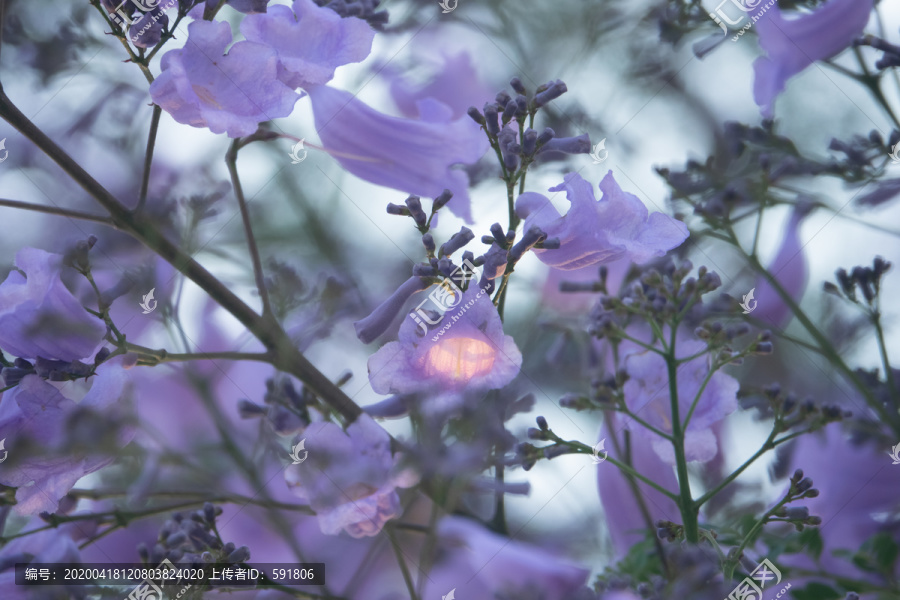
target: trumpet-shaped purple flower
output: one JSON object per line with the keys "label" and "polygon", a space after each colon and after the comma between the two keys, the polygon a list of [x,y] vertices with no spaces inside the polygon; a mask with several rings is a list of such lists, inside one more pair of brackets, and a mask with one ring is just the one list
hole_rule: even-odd
{"label": "trumpet-shaped purple flower", "polygon": [[541,261],[552,267],[564,270],[572,270],[599,263],[608,263],[625,257],[639,264],[662,255],[680,245],[688,236],[688,231],[684,224],[662,213],[650,214],[637,197],[620,189],[610,170],[599,186],[604,196],[596,201],[591,185],[576,173],[566,174],[564,183],[549,190],[555,192],[565,190],[572,208],[562,217],[544,195],[531,192],[520,195],[516,203],[517,214],[525,219],[524,228],[539,227],[550,238],[560,239],[559,249],[535,249],[534,252]]}
{"label": "trumpet-shaped purple flower", "polygon": [[500,536],[467,519],[456,517],[444,517],[438,527],[438,534],[448,549],[430,574],[423,598],[437,598],[451,589],[456,589],[458,596],[467,600],[492,600],[499,597],[510,598],[523,596],[540,598],[544,600],[569,600],[586,582],[589,570],[552,552]]}
{"label": "trumpet-shaped purple flower", "polygon": [[[35,375],[26,375],[17,386],[4,394],[0,402],[0,427],[12,458],[0,465],[0,484],[17,488],[15,510],[22,514],[36,514],[43,511],[55,512],[59,501],[75,484],[80,478],[114,461],[112,456],[89,453],[84,444],[104,437],[91,424],[86,411],[93,411],[94,416],[114,417],[119,411],[116,405],[126,390],[127,378],[121,367],[115,364],[108,364],[100,367],[91,388],[83,399],[77,404],[51,384]],[[127,427],[110,431],[115,437],[114,443],[119,447],[129,443],[134,431]],[[23,455],[16,447],[37,448],[35,455]]]}
{"label": "trumpet-shaped purple flower", "polygon": [[13,270],[0,286],[0,349],[18,357],[29,358],[41,357],[55,360],[72,361],[90,356],[97,348],[106,333],[106,328],[101,320],[89,314],[63,283],[60,277],[63,257],[33,248],[23,248],[16,255],[15,263],[19,271]]}
{"label": "trumpet-shaped purple flower", "polygon": [[343,530],[355,538],[373,536],[380,532],[385,523],[400,513],[400,503],[396,488],[413,486],[418,478],[412,471],[399,471],[390,449],[390,436],[367,415],[362,415],[344,431],[337,425],[325,422],[312,423],[303,433],[308,449],[308,460],[301,464],[288,467],[285,476],[288,486],[316,512],[322,533],[335,535]]}
{"label": "trumpet-shaped purple flower", "polygon": [[446,189],[453,191],[453,197],[447,205],[453,213],[472,223],[467,173],[451,167],[460,164],[472,164],[478,161],[488,148],[488,142],[478,126],[467,117],[453,119],[451,108],[431,97],[418,102],[420,120],[393,117],[377,112],[347,92],[324,86],[313,86],[308,89],[313,108],[316,126],[323,145],[349,172],[367,181],[416,195],[436,198]]}
{"label": "trumpet-shaped purple flower", "polygon": [[295,0],[292,7],[273,5],[266,14],[249,15],[241,24],[241,31],[248,41],[271,46],[278,54],[278,79],[292,89],[326,83],[334,77],[335,69],[344,64],[362,61],[370,54],[374,32],[365,21],[354,17],[342,18],[333,10],[316,5],[312,0]]}
{"label": "trumpet-shaped purple flower", "polygon": [[368,362],[369,379],[374,391],[383,394],[404,394],[437,390],[498,389],[512,381],[520,369],[522,357],[512,337],[504,334],[501,320],[487,292],[473,284],[462,296],[458,303],[449,310],[435,328],[427,332],[412,318],[405,319],[399,330],[398,341],[388,343],[371,356]]}
{"label": "trumpet-shaped purple flower", "polygon": [[[685,433],[685,451],[687,460],[705,462],[713,459],[718,452],[718,444],[711,426],[736,410],[739,385],[735,379],[720,371],[713,374],[703,389],[703,384],[709,374],[709,356],[704,354],[680,365],[677,371],[677,388],[680,420],[685,420],[699,392],[700,397]],[[672,415],[667,368],[664,358],[652,351],[644,351],[631,354],[625,359],[625,369],[629,377],[624,387],[625,400],[630,410],[656,428],[666,433],[672,433]],[[629,428],[651,438],[653,449],[667,464],[674,464],[674,449],[669,441],[638,425]],[[706,347],[704,343],[694,340],[681,340],[677,345],[678,356],[687,357],[699,353]]]}
{"label": "trumpet-shaped purple flower", "polygon": [[[799,228],[803,220],[810,212],[807,208],[798,206],[792,211],[782,243],[773,261],[767,269],[795,301],[799,302],[808,282],[808,265],[799,236]],[[761,276],[757,280],[755,288],[758,310],[752,315],[776,328],[782,328],[788,324],[793,316],[791,310],[767,279]]]}
{"label": "trumpet-shaped purple flower", "polygon": [[830,0],[811,12],[794,18],[785,18],[777,5],[770,8],[756,25],[760,44],[767,56],[758,58],[754,64],[755,75],[754,97],[764,117],[771,118],[774,112],[774,104],[777,97],[784,89],[787,81],[817,61],[832,57],[846,48],[863,32],[873,8],[873,0]]}
{"label": "trumpet-shaped purple flower", "polygon": [[189,37],[185,48],[166,52],[161,61],[162,72],[150,86],[150,93],[154,102],[170,114],[177,122],[195,127],[205,127],[216,133],[225,133],[230,137],[240,137],[254,133],[260,123],[276,118],[289,116],[299,96],[291,89],[278,80],[278,55],[274,49],[263,44],[245,41],[233,44],[226,54],[225,50],[233,40],[229,23],[197,20],[188,25]]}

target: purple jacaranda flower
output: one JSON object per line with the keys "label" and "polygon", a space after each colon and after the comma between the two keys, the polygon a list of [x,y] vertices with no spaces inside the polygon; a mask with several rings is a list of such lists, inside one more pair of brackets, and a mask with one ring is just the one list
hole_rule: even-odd
{"label": "purple jacaranda flower", "polygon": [[322,144],[349,172],[367,181],[420,196],[435,198],[448,188],[454,195],[447,205],[453,213],[472,223],[467,173],[451,167],[460,164],[475,164],[487,150],[488,142],[478,126],[466,116],[453,120],[451,108],[430,97],[418,103],[421,118],[417,120],[393,117],[377,112],[347,92],[324,86],[312,86],[308,90],[311,99],[316,125]]}
{"label": "purple jacaranda flower", "polygon": [[399,515],[401,510],[400,500],[395,488],[413,486],[418,479],[413,471],[397,469],[398,459],[391,455],[389,435],[367,415],[362,415],[344,431],[334,423],[320,422],[312,424],[303,432],[309,459],[300,465],[291,465],[284,473],[288,486],[316,512],[322,533],[337,535],[342,529],[355,538],[377,535],[387,521]]}
{"label": "purple jacaranda flower", "polygon": [[26,358],[40,357],[58,360],[71,361],[91,356],[98,347],[106,332],[106,327],[102,320],[88,313],[62,282],[60,277],[64,257],[33,248],[23,248],[16,254],[15,263],[18,270],[12,270],[0,287],[0,349],[15,356]]}
{"label": "purple jacaranda flower", "polygon": [[141,13],[139,17],[132,23],[128,31],[128,36],[133,45],[140,48],[150,48],[156,45],[160,41],[162,33],[168,25],[168,17],[164,11],[166,7],[175,5],[174,0],[167,0],[167,2],[147,12]]}
{"label": "purple jacaranda flower", "polygon": [[774,104],[777,97],[785,88],[787,80],[798,74],[817,61],[828,59],[848,47],[856,37],[862,34],[873,8],[873,0],[830,0],[809,13],[786,19],[777,4],[768,9],[756,24],[760,45],[767,55],[759,58],[754,63],[755,78],[754,87],[754,97],[764,117],[771,118],[774,112]]}
{"label": "purple jacaranda flower", "polygon": [[[97,431],[86,416],[89,410],[98,418],[125,421],[119,400],[125,395],[128,381],[124,371],[114,360],[100,367],[90,389],[78,404],[62,394],[58,388],[35,375],[26,375],[18,385],[0,398],[0,431],[4,432],[6,447],[14,458],[0,465],[0,484],[17,488],[15,510],[22,514],[36,514],[42,511],[55,512],[59,501],[83,476],[96,471],[113,461],[113,456],[90,454],[84,445],[105,437],[106,431]],[[135,433],[130,426],[109,431],[119,448],[128,443]],[[25,448],[35,449],[36,455],[23,455],[15,449],[20,444]]]}
{"label": "purple jacaranda flower", "polygon": [[[774,259],[767,269],[795,302],[799,302],[807,286],[809,273],[808,264],[799,235],[800,224],[809,213],[808,207],[798,206],[793,209],[787,224],[782,243]],[[789,323],[793,316],[791,309],[765,277],[758,276],[755,288],[757,307],[752,316],[763,321],[773,328],[782,329]]]}
{"label": "purple jacaranda flower", "polygon": [[[59,528],[36,532],[11,540],[0,549],[0,587],[3,591],[3,600],[66,600],[73,597],[70,590],[62,587],[29,587],[15,584],[15,563],[41,563],[45,564],[76,563],[81,559],[76,541],[92,534],[95,529],[88,521],[62,524]],[[23,534],[47,525],[35,517],[26,527]]]}
{"label": "purple jacaranda flower", "polygon": [[458,598],[469,600],[491,600],[495,598],[534,597],[544,600],[569,600],[586,582],[589,570],[546,549],[536,547],[492,533],[480,524],[461,517],[444,517],[438,525],[438,535],[446,550],[429,575],[423,598],[438,598],[455,588]]}
{"label": "purple jacaranda flower", "polygon": [[374,391],[383,394],[403,394],[439,390],[443,392],[465,389],[498,389],[512,381],[520,369],[522,357],[512,337],[504,334],[502,323],[489,295],[478,286],[472,285],[462,296],[458,303],[444,314],[443,319],[435,328],[427,332],[412,318],[405,319],[399,330],[398,341],[388,343],[371,356],[368,362],[369,379]]}
{"label": "purple jacaranda flower", "polygon": [[[655,520],[662,519],[678,522],[680,518],[679,509],[671,499],[644,483],[635,480],[645,506],[650,516],[650,523],[645,519],[632,487],[624,474],[612,464],[603,462],[597,468],[597,484],[606,519],[606,523],[618,558],[624,557],[633,545],[645,539],[647,529],[654,526]],[[636,471],[669,491],[676,493],[678,486],[672,466],[663,462],[654,450],[647,444],[635,441],[633,435],[630,449],[631,465]],[[601,435],[605,441],[604,448],[612,458],[623,461],[622,455],[617,451],[617,447],[624,448],[624,432],[618,431],[620,423],[616,418],[605,422]]]}
{"label": "purple jacaranda flower", "polygon": [[402,284],[395,292],[372,312],[369,316],[354,323],[357,336],[363,343],[369,344],[386,331],[408,299],[414,294],[428,287],[427,279],[418,277],[411,277]]}
{"label": "purple jacaranda flower", "polygon": [[414,84],[396,72],[391,73],[391,95],[395,103],[403,115],[412,118],[421,117],[418,103],[431,97],[447,105],[452,110],[452,119],[458,119],[466,115],[470,106],[480,106],[494,95],[489,88],[480,78],[472,63],[469,53],[464,51],[452,56],[446,55],[442,56],[442,64],[435,77],[425,85]]}
{"label": "purple jacaranda flower", "polygon": [[625,258],[637,263],[644,263],[680,245],[688,236],[688,231],[684,224],[662,213],[650,214],[637,197],[620,189],[610,170],[599,186],[604,196],[596,201],[591,185],[576,173],[566,174],[564,183],[550,189],[553,193],[565,190],[572,207],[562,218],[548,198],[538,193],[526,192],[516,200],[516,214],[525,219],[524,230],[536,226],[546,233],[548,238],[558,238],[561,244],[558,249],[535,249],[534,252],[541,261],[552,267],[564,270],[572,270],[599,263],[606,263]]}
{"label": "purple jacaranda flower", "polygon": [[215,133],[225,133],[230,137],[240,137],[254,133],[260,123],[276,118],[289,116],[299,96],[277,79],[279,62],[276,51],[267,45],[244,41],[233,44],[226,54],[225,50],[233,40],[229,23],[216,21],[194,21],[188,26],[189,36],[186,47],[165,53],[161,62],[162,71],[149,88],[153,101],[180,123],[198,127],[206,127]]}
{"label": "purple jacaranda flower", "polygon": [[278,78],[291,89],[328,83],[334,76],[335,69],[342,65],[364,60],[370,54],[374,32],[366,22],[354,17],[342,18],[334,11],[317,5],[311,0],[294,0],[292,8],[273,4],[265,15],[250,15],[242,21],[240,28],[247,40],[271,46],[279,56]]}
{"label": "purple jacaranda flower", "polygon": [[[677,370],[677,387],[680,418],[684,421],[698,393],[703,389],[685,434],[685,452],[687,460],[705,462],[714,458],[718,451],[717,440],[710,427],[737,409],[737,393],[740,385],[734,378],[720,371],[715,372],[703,388],[704,383],[709,374],[709,354],[702,355],[681,364]],[[665,360],[655,352],[643,350],[628,355],[625,360],[625,369],[629,377],[624,387],[625,400],[631,411],[659,430],[672,434],[672,417],[668,375]],[[674,451],[671,443],[637,424],[628,424],[629,429],[650,439],[654,450],[665,463],[674,464]],[[695,355],[706,348],[705,344],[697,340],[679,339],[676,344],[676,356],[683,358]]]}

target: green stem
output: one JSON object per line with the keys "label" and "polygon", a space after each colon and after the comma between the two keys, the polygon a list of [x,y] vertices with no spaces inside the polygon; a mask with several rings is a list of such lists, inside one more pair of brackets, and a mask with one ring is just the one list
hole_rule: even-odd
{"label": "green stem", "polygon": [[678,402],[676,344],[677,323],[672,324],[669,347],[665,358],[667,366],[672,422],[672,435],[680,497],[678,502],[682,517],[686,541],[696,545],[699,541],[699,522],[698,518],[699,510],[695,505],[691,493],[689,477],[687,470],[687,463],[684,446],[684,431],[682,427]]}
{"label": "green stem", "polygon": [[149,186],[150,174],[158,129],[162,108],[158,105],[154,105],[152,113],[150,127],[144,160],[143,173],[139,197],[137,205],[135,209],[135,213],[140,214],[146,202]]}
{"label": "green stem", "polygon": [[108,217],[86,213],[78,211],[12,200],[0,199],[0,206],[4,206],[18,209],[25,210],[93,222],[100,223],[108,226],[115,227],[113,221]]}

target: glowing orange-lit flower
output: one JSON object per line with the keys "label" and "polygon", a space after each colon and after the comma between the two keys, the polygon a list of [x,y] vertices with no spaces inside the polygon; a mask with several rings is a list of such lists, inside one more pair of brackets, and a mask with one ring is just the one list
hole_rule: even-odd
{"label": "glowing orange-lit flower", "polygon": [[454,308],[444,314],[442,320],[426,332],[412,319],[406,319],[400,329],[397,341],[388,343],[368,359],[369,376],[373,391],[384,394],[404,394],[427,391],[446,391],[499,389],[509,383],[518,373],[522,358],[513,338],[504,334],[502,323],[488,293],[473,285]]}

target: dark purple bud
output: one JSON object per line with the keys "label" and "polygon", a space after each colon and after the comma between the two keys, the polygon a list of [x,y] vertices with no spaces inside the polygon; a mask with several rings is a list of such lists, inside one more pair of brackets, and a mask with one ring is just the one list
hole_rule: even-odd
{"label": "dark purple bud", "polygon": [[527,156],[529,156],[535,152],[538,134],[537,134],[536,130],[529,128],[524,131],[523,138],[523,153]]}
{"label": "dark purple bud", "polygon": [[386,300],[380,305],[367,317],[354,323],[357,336],[364,344],[370,343],[386,331],[405,303],[413,294],[428,287],[427,280],[415,276],[410,278],[405,282]]}
{"label": "dark purple bud", "polygon": [[515,77],[510,80],[510,85],[515,92],[522,95],[527,95],[527,91],[521,81],[518,77]]}
{"label": "dark purple bud", "polygon": [[540,248],[545,249],[559,249],[561,243],[559,238],[552,238],[544,241],[539,244]]}
{"label": "dark purple bud", "polygon": [[506,238],[502,226],[498,223],[494,223],[490,228],[491,233],[499,245],[503,246],[506,242]]}
{"label": "dark purple bud", "polygon": [[510,101],[512,97],[505,91],[501,91],[496,95],[495,100],[499,107],[505,108]]}
{"label": "dark purple bud", "polygon": [[504,126],[497,136],[499,148],[505,153],[509,147],[516,142],[517,135],[513,128],[508,126]]}
{"label": "dark purple bud", "polygon": [[541,429],[533,428],[528,428],[526,434],[528,439],[537,440],[541,440],[545,439],[545,434]]}
{"label": "dark purple bud", "polygon": [[238,402],[238,413],[241,418],[244,419],[258,418],[266,415],[266,409],[263,407],[246,399],[240,399]]}
{"label": "dark purple bud", "polygon": [[562,152],[570,154],[587,154],[591,152],[591,144],[588,134],[582,134],[582,136],[562,138],[553,138],[540,147],[540,152],[553,151]]}
{"label": "dark purple bud", "polygon": [[804,473],[802,469],[796,469],[794,473],[791,478],[792,481],[796,483],[797,482],[803,479],[804,475]]}
{"label": "dark purple bud", "polygon": [[422,236],[422,241],[425,248],[427,252],[432,253],[434,252],[436,246],[432,236],[430,233],[427,233]]}
{"label": "dark purple bud", "polygon": [[559,80],[547,83],[545,90],[537,93],[534,98],[534,103],[536,107],[541,107],[553,100],[559,97],[563,94],[567,92],[566,84]]}
{"label": "dark purple bud", "polygon": [[498,108],[499,107],[495,104],[486,103],[484,106],[485,125],[489,133],[494,136],[498,135],[500,131]]}
{"label": "dark purple bud", "polygon": [[203,506],[203,512],[205,520],[209,523],[212,524],[215,520],[217,512],[215,506],[209,502],[205,502]]}
{"label": "dark purple bud", "polygon": [[549,428],[547,420],[542,416],[538,416],[536,419],[539,428],[543,431],[547,431]]}
{"label": "dark purple bud", "polygon": [[516,106],[516,116],[520,118],[528,114],[528,103],[527,99],[524,95],[520,95],[515,98]]}
{"label": "dark purple bud", "polygon": [[413,266],[412,274],[417,277],[433,277],[437,276],[437,272],[436,268],[428,264],[418,263]]}
{"label": "dark purple bud", "polygon": [[554,446],[550,446],[543,449],[543,453],[546,459],[551,459],[569,453],[569,449],[565,446],[559,445]]}
{"label": "dark purple bud", "polygon": [[784,517],[791,520],[806,520],[809,516],[809,508],[804,506],[797,506],[795,507],[787,507],[784,511]]}
{"label": "dark purple bud", "polygon": [[515,115],[517,111],[517,105],[513,102],[508,102],[502,112],[502,122],[505,124],[511,121]]}
{"label": "dark purple bud", "polygon": [[515,262],[519,261],[523,255],[542,239],[546,237],[546,235],[543,231],[536,227],[532,226],[525,233],[520,241],[513,246],[509,253],[509,257]]}
{"label": "dark purple bud", "polygon": [[485,235],[484,234],[481,238],[482,243],[489,245],[493,244],[495,240],[493,236]]}
{"label": "dark purple bud", "polygon": [[516,153],[509,152],[503,153],[503,163],[505,167],[509,173],[515,172],[518,168],[519,162],[519,158]]}
{"label": "dark purple bud", "polygon": [[797,483],[797,489],[801,492],[805,492],[811,488],[812,488],[813,482],[811,478],[805,477]]}
{"label": "dark purple bud", "polygon": [[411,216],[419,227],[424,227],[427,221],[427,217],[421,205],[421,201],[418,196],[410,195],[405,202]]}
{"label": "dark purple bud", "polygon": [[444,189],[442,193],[437,197],[434,200],[432,207],[432,212],[436,212],[445,206],[453,197],[453,193],[448,189]]}
{"label": "dark purple bud", "polygon": [[450,239],[441,246],[438,257],[449,256],[470,242],[476,235],[468,228],[463,226],[458,233],[454,234]]}
{"label": "dark purple bud", "polygon": [[469,117],[473,119],[474,121],[480,125],[485,125],[485,119],[483,115],[478,110],[476,107],[473,106],[468,109],[467,113]]}
{"label": "dark purple bud", "polygon": [[555,137],[555,131],[551,128],[547,127],[538,136],[536,141],[537,143],[537,147],[539,148],[550,141]]}
{"label": "dark purple bud", "polygon": [[410,210],[404,206],[398,205],[390,202],[387,206],[387,213],[389,214],[401,216],[410,216]]}

